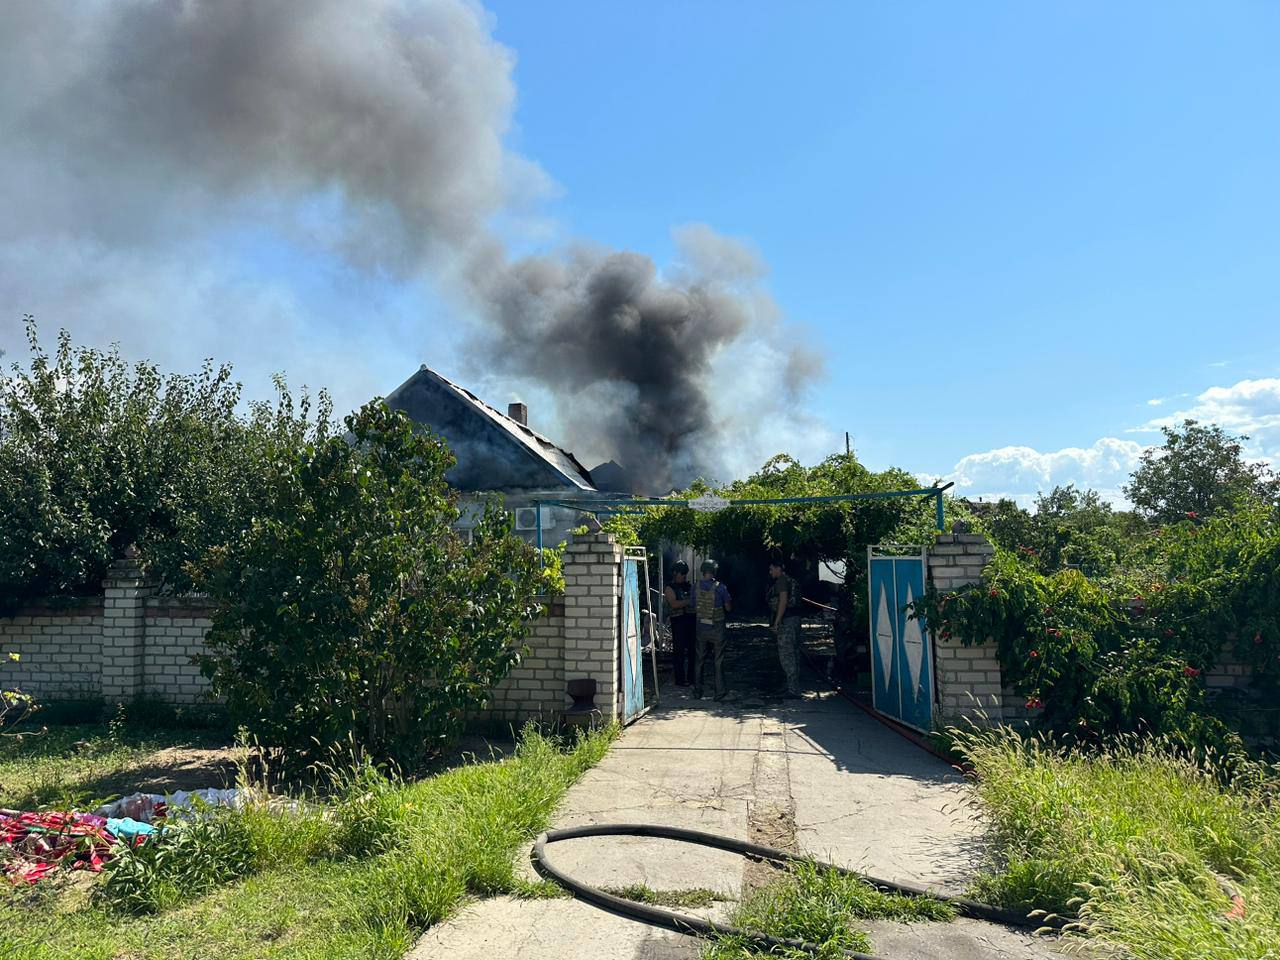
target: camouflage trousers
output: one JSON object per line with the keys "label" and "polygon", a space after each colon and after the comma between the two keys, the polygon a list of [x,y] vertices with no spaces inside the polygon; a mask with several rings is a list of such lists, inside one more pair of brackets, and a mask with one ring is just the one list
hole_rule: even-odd
{"label": "camouflage trousers", "polygon": [[713,661],[714,690],[717,698],[725,694],[723,671],[725,640],[725,628],[722,622],[711,626],[699,625],[696,638],[694,675],[692,679],[693,687],[692,693],[695,698],[702,697],[704,669],[707,665],[708,655]]}
{"label": "camouflage trousers", "polygon": [[776,633],[779,657],[786,682],[787,691],[792,694],[799,693],[798,678],[798,638],[800,621],[800,617],[785,617],[777,629]]}

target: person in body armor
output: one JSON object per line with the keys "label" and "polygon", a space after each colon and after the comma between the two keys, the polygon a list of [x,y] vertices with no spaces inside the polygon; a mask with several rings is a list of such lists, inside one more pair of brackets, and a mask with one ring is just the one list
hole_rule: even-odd
{"label": "person in body armor", "polygon": [[696,651],[693,681],[693,697],[700,700],[703,693],[703,678],[708,652],[713,658],[715,699],[722,699],[726,693],[723,678],[723,667],[725,636],[725,615],[732,610],[732,601],[726,587],[715,578],[717,564],[711,560],[706,560],[700,566],[701,577],[693,589],[693,604],[696,622]]}
{"label": "person in body armor", "polygon": [[695,636],[695,619],[692,596],[692,585],[689,579],[689,567],[682,560],[672,566],[673,580],[665,586],[664,593],[668,610],[670,611],[669,620],[672,635],[675,681],[676,686],[686,686],[692,683],[694,668]]}
{"label": "person in body armor", "polygon": [[799,697],[798,674],[798,641],[800,621],[800,595],[798,585],[794,579],[786,573],[784,561],[776,559],[770,562],[769,573],[773,581],[767,597],[771,614],[771,627],[776,636],[779,656],[786,683],[786,697]]}

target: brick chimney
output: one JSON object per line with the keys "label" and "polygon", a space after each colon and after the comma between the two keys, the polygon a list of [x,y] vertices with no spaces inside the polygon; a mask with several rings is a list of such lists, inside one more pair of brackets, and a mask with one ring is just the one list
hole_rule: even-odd
{"label": "brick chimney", "polygon": [[513,402],[508,405],[507,417],[525,426],[528,424],[528,409],[525,403],[519,402]]}

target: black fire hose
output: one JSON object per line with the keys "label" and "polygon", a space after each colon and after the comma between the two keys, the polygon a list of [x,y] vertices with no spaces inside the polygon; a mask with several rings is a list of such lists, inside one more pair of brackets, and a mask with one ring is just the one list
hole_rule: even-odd
{"label": "black fire hose", "polygon": [[[549,876],[580,899],[625,917],[688,935],[707,937],[737,937],[766,949],[783,947],[815,954],[822,949],[819,945],[798,940],[772,937],[759,932],[715,924],[705,919],[622,898],[586,884],[572,877],[551,863],[545,850],[549,844],[572,839],[602,836],[633,836],[675,840],[719,849],[751,858],[777,863],[808,862],[807,858],[769,847],[692,829],[650,824],[597,824],[546,831],[537,838],[533,851],[534,864],[540,873]],[[1019,928],[1061,928],[1066,922],[1056,917],[1031,919],[1021,913],[963,898],[948,896],[915,884],[883,880],[834,865],[817,862],[817,866],[858,878],[878,889],[951,904],[960,915]],[[855,960],[879,960],[869,954],[845,953]]]}

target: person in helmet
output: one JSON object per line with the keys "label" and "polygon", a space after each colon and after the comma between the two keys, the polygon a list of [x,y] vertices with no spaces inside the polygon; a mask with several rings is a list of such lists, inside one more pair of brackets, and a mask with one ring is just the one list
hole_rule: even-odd
{"label": "person in helmet", "polygon": [[679,561],[672,566],[673,579],[665,586],[664,593],[669,615],[669,622],[672,635],[675,682],[676,686],[687,686],[692,683],[694,670],[695,636],[695,621],[692,597],[692,585],[689,579],[689,568],[687,563]]}
{"label": "person in helmet", "polygon": [[719,566],[712,559],[701,563],[699,580],[693,589],[693,605],[696,621],[696,644],[693,683],[693,695],[696,700],[702,697],[704,670],[709,652],[713,658],[715,699],[722,699],[726,693],[723,677],[723,668],[725,637],[725,618],[732,608],[732,600],[726,587],[715,578]]}

